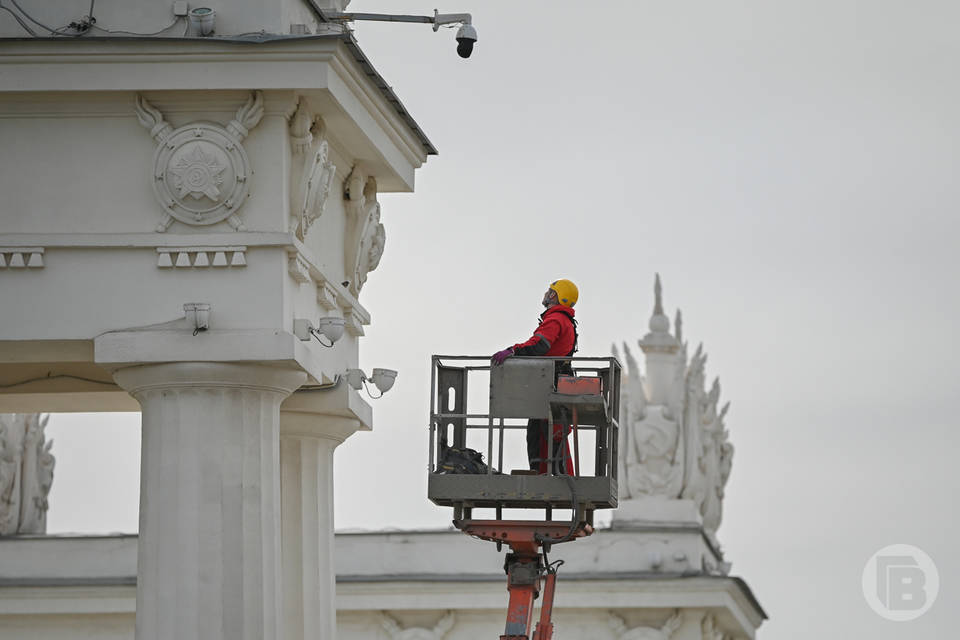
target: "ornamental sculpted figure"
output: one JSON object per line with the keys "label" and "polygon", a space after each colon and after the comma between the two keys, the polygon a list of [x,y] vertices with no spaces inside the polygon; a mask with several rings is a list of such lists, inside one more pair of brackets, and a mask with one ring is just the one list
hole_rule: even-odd
{"label": "ornamental sculpted figure", "polygon": [[434,627],[430,629],[419,627],[402,628],[396,620],[385,612],[380,612],[380,619],[381,625],[387,632],[392,640],[442,640],[455,624],[455,615],[453,611],[448,611],[437,623]]}
{"label": "ornamental sculpted figure", "polygon": [[323,124],[321,119],[310,111],[305,99],[301,99],[290,121],[291,146],[294,158],[294,169],[291,173],[291,228],[302,241],[310,227],[323,213],[336,173],[336,167],[329,158],[330,153],[328,141],[323,137]]}
{"label": "ornamental sculpted figure", "polygon": [[377,196],[377,184],[375,179],[367,176],[360,168],[355,167],[346,182],[347,239],[345,272],[350,280],[349,289],[354,295],[358,295],[367,279],[368,273],[376,269],[381,259],[385,245],[385,229],[381,221],[381,211]]}
{"label": "ornamental sculpted figure", "polygon": [[728,640],[729,637],[720,630],[718,628],[715,617],[712,615],[706,615],[701,622],[702,640]]}
{"label": "ornamental sculpted figure", "polygon": [[730,474],[734,449],[724,423],[729,403],[720,408],[720,381],[715,379],[708,392],[705,386],[705,368],[707,357],[701,345],[688,361],[686,343],[682,342],[682,318],[678,310],[675,323],[675,336],[670,333],[670,324],[662,305],[662,291],[658,275],[655,285],[655,308],[650,323],[650,332],[638,342],[646,357],[645,376],[627,345],[622,346],[627,369],[621,397],[620,472],[623,500],[646,497],[692,500],[700,512],[707,534],[714,538],[722,519],[722,504],[725,486]]}
{"label": "ornamental sculpted figure", "polygon": [[237,213],[249,196],[248,178],[251,174],[251,167],[242,142],[262,118],[264,112],[262,92],[253,92],[226,127],[215,123],[200,121],[190,123],[175,129],[164,118],[163,114],[141,95],[136,96],[135,109],[138,121],[148,130],[158,145],[154,155],[154,166],[152,182],[154,193],[164,212],[164,217],[155,230],[164,233],[175,220],[190,225],[210,225],[225,220],[236,230],[246,230]]}
{"label": "ornamental sculpted figure", "polygon": [[52,486],[55,458],[51,453],[53,441],[46,442],[44,432],[48,419],[37,414],[0,414],[0,535],[7,535],[46,532],[47,497]]}
{"label": "ornamental sculpted figure", "polygon": [[608,624],[618,640],[670,640],[682,623],[682,616],[677,609],[660,628],[643,626],[628,628],[624,619],[613,612],[608,612]]}
{"label": "ornamental sculpted figure", "polygon": [[682,442],[680,438],[680,425],[669,408],[661,406],[648,406],[642,380],[641,371],[628,345],[624,344],[623,348],[627,367],[625,400],[622,404],[624,414],[621,424],[625,425],[625,446],[621,447],[623,473],[627,494],[623,498],[658,495],[676,497],[679,493],[682,481]]}

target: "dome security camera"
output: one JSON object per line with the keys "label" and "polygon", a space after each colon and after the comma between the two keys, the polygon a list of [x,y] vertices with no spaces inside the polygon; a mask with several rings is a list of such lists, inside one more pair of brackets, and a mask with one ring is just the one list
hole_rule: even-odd
{"label": "dome security camera", "polygon": [[207,7],[197,7],[189,11],[188,20],[195,33],[200,36],[208,36],[212,34],[214,30],[215,18],[216,13],[214,9]]}
{"label": "dome security camera", "polygon": [[331,346],[341,338],[344,332],[345,324],[344,318],[329,316],[318,319],[317,330],[329,340],[330,340]]}
{"label": "dome security camera", "polygon": [[319,10],[321,16],[325,22],[344,23],[356,20],[365,20],[391,22],[420,23],[432,24],[434,33],[442,26],[451,27],[460,24],[456,37],[458,54],[462,58],[469,58],[473,51],[473,46],[478,39],[476,30],[472,25],[472,16],[468,13],[442,14],[435,8],[433,16],[403,15],[365,13],[356,13],[328,10]]}
{"label": "dome security camera", "polygon": [[457,48],[458,55],[462,58],[469,58],[473,51],[474,43],[478,40],[476,29],[470,24],[464,24],[457,30],[456,39],[458,43]]}
{"label": "dome security camera", "polygon": [[373,368],[372,373],[371,380],[380,392],[382,396],[384,394],[392,388],[395,382],[398,372],[394,370],[382,368]]}

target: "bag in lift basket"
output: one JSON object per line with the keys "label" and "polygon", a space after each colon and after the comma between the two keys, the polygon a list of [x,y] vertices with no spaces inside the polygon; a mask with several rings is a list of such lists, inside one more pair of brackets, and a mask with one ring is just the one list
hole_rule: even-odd
{"label": "bag in lift basket", "polygon": [[441,456],[438,465],[437,473],[444,474],[486,474],[488,471],[488,467],[483,461],[483,454],[475,450],[468,448],[460,448],[448,446],[442,450]]}

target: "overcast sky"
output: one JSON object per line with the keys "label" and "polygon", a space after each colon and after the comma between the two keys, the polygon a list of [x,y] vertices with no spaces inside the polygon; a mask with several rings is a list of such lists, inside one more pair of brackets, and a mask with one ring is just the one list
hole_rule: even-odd
{"label": "overcast sky", "polygon": [[[471,60],[456,57],[454,32],[417,25],[359,25],[359,43],[441,152],[418,173],[416,194],[380,195],[387,232],[387,251],[361,296],[374,318],[361,347],[361,365],[399,368],[396,388],[375,404],[375,432],[354,435],[337,452],[337,528],[446,527],[451,514],[425,500],[430,353],[490,354],[531,334],[547,282],[565,276],[580,285],[581,355],[607,355],[612,341],[634,343],[647,331],[654,271],[661,273],[668,313],[683,308],[687,340],[706,344],[709,376],[720,375],[724,399],[733,401],[727,422],[736,451],[719,537],[736,574],[746,579],[772,618],[759,632],[765,640],[866,637],[876,640],[939,640],[955,633],[960,555],[957,550],[957,355],[958,144],[960,137],[960,5],[954,2],[865,0],[630,2],[410,2],[355,0],[353,10],[415,13],[472,11],[480,39]],[[49,519],[51,532],[136,530],[138,415],[106,415],[52,417],[49,429],[58,459]],[[860,592],[861,570],[872,553],[893,542],[918,545],[935,559],[942,581],[938,604],[915,623],[887,623],[868,609]]]}

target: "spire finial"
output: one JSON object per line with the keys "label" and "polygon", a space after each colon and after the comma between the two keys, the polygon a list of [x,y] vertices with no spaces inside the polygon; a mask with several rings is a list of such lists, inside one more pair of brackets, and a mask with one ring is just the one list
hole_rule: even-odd
{"label": "spire finial", "polygon": [[640,342],[641,348],[647,353],[655,351],[671,353],[675,353],[680,344],[670,333],[670,320],[664,312],[663,301],[662,284],[659,273],[655,273],[654,291],[655,295],[655,302],[654,309],[648,324],[650,331]]}
{"label": "spire finial", "polygon": [[659,273],[655,273],[655,280],[654,288],[655,298],[655,306],[649,324],[652,333],[668,335],[670,322],[668,317],[664,314],[662,296],[662,286]]}
{"label": "spire finial", "polygon": [[676,314],[674,323],[675,327],[675,336],[678,342],[682,342],[683,337],[682,332],[682,314],[680,309],[678,307]]}
{"label": "spire finial", "polygon": [[663,315],[662,294],[662,287],[659,273],[655,273],[655,280],[654,290],[655,294],[655,302],[654,315]]}

